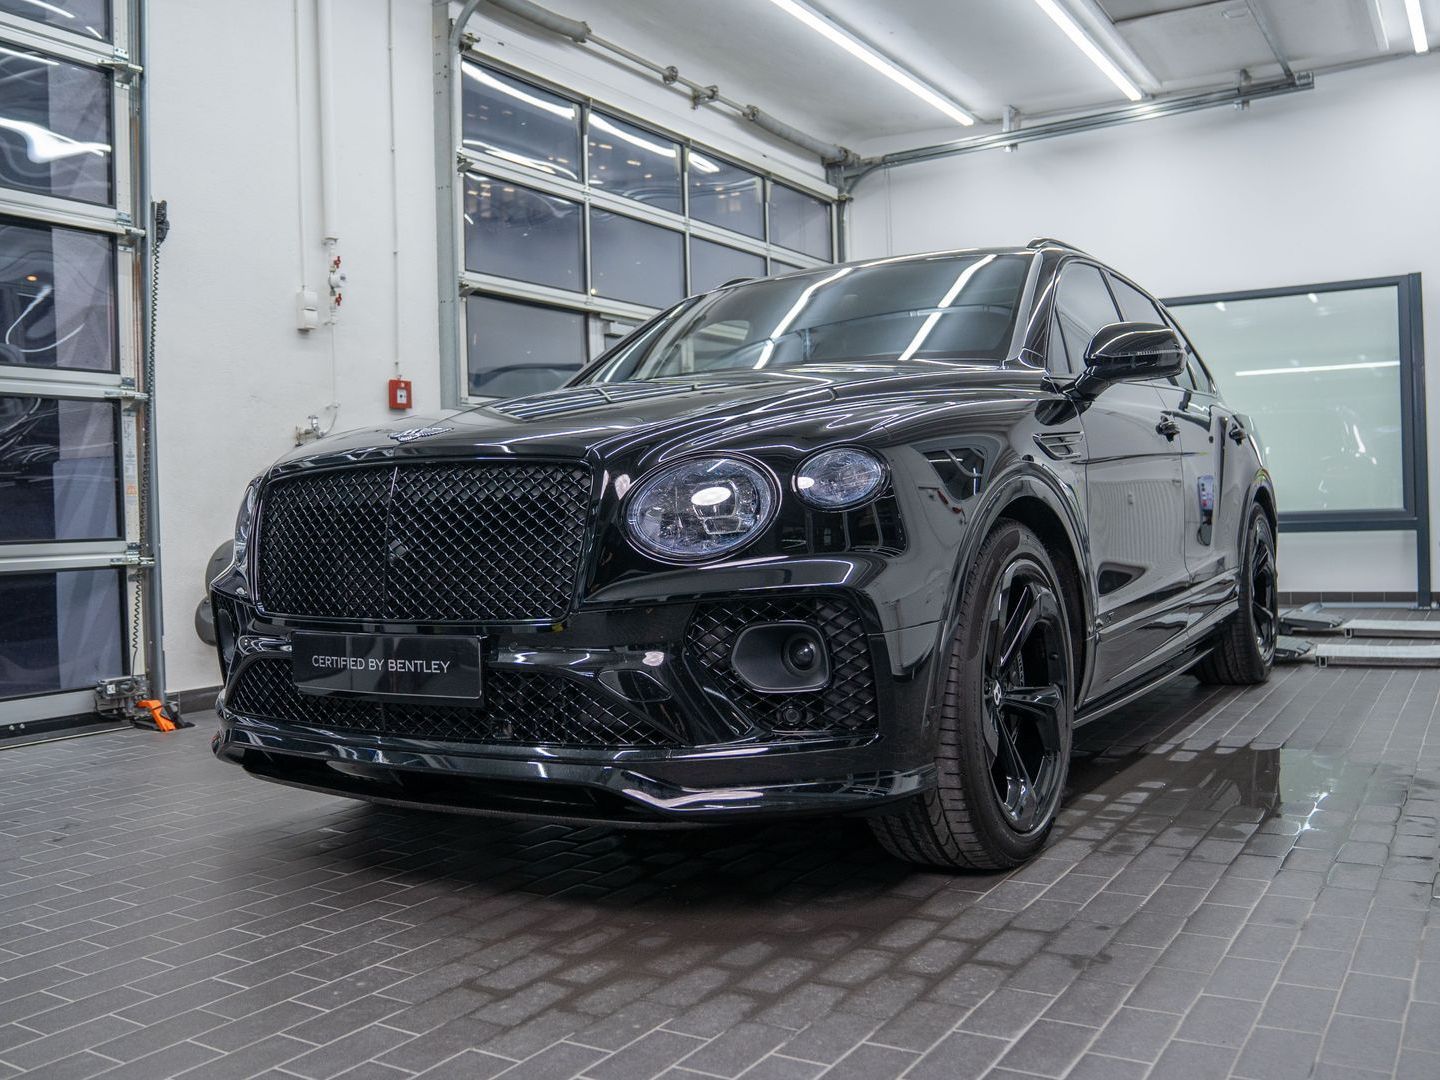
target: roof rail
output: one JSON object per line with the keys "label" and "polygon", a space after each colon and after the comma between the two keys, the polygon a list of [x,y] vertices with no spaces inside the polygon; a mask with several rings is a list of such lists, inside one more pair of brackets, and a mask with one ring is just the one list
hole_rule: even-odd
{"label": "roof rail", "polygon": [[1045,247],[1058,247],[1065,248],[1076,251],[1083,251],[1076,246],[1055,238],[1049,237],[1038,237],[1031,240],[1026,246],[1030,249],[1039,249]]}

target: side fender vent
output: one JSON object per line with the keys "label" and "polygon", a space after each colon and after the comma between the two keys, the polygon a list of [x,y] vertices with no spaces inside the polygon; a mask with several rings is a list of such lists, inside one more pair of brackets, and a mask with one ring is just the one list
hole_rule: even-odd
{"label": "side fender vent", "polygon": [[1078,431],[1063,431],[1037,434],[1033,437],[1037,445],[1050,457],[1057,460],[1073,460],[1081,456],[1084,444],[1084,434]]}
{"label": "side fender vent", "polygon": [[968,500],[978,495],[984,488],[985,459],[983,453],[972,447],[959,447],[926,453],[927,457],[950,495],[958,501]]}

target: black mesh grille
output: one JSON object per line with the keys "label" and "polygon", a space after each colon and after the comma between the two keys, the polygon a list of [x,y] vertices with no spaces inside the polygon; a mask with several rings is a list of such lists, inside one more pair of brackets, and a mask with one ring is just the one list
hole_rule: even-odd
{"label": "black mesh grille", "polygon": [[227,698],[227,707],[240,714],[282,723],[296,723],[331,730],[449,742],[541,744],[587,747],[662,746],[675,743],[670,734],[572,679],[541,672],[486,671],[483,708],[300,694],[293,684],[290,663],[285,660],[257,660],[245,667]]}
{"label": "black mesh grille", "polygon": [[[860,618],[848,604],[829,600],[794,600],[700,606],[692,618],[687,631],[687,654],[702,684],[723,694],[748,721],[776,734],[808,734],[874,731],[878,718],[875,684],[868,644]],[[735,637],[751,622],[802,621],[813,624],[823,634],[830,652],[832,678],[824,690],[797,694],[759,694],[740,680],[731,667],[730,656]]]}
{"label": "black mesh grille", "polygon": [[555,621],[568,613],[578,577],[590,501],[591,473],[582,466],[491,463],[416,463],[390,467],[364,467],[280,480],[266,489],[262,504],[258,562],[259,594],[265,610],[277,614],[351,619],[441,622]]}

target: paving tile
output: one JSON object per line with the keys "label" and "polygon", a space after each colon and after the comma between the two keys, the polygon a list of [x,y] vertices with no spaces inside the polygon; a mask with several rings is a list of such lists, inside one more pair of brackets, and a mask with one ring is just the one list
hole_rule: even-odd
{"label": "paving tile", "polygon": [[638,1076],[654,1076],[680,1061],[703,1045],[705,1040],[661,1029],[651,1032],[613,1054],[604,1056],[600,1061],[587,1069],[586,1075],[597,1080],[631,1080]]}
{"label": "paving tile", "polygon": [[997,1063],[1000,1067],[1047,1077],[1060,1077],[1065,1075],[1084,1052],[1096,1035],[1094,1030],[1087,1027],[1044,1019],[1040,1019],[1027,1029]]}
{"label": "paving tile", "polygon": [[1251,1031],[1233,1071],[1233,1075],[1251,1080],[1303,1080],[1310,1076],[1320,1048],[1321,1038],[1319,1034],[1258,1027]]}

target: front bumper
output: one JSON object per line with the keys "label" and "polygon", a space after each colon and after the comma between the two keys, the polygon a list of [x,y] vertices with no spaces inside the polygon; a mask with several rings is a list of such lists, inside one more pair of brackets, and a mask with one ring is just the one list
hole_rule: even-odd
{"label": "front bumper", "polygon": [[[482,637],[488,699],[479,710],[394,707],[365,699],[286,696],[292,623],[266,617],[236,595],[214,594],[227,686],[217,705],[222,726],[213,743],[216,755],[268,780],[381,803],[472,813],[645,826],[680,825],[794,815],[860,812],[922,791],[934,784],[933,751],[926,730],[924,692],[928,664],[904,655],[933,634],[933,626],[886,632],[863,595],[835,591],[799,596],[790,593],[579,612],[562,626],[472,627]],[[798,614],[824,623],[838,658],[836,678],[824,694],[761,696],[725,678],[726,635],[749,619]],[[348,625],[348,631],[423,633],[433,628]],[[271,677],[269,697],[257,697],[248,681],[262,671]],[[517,682],[539,689],[520,694],[502,689]]]}

